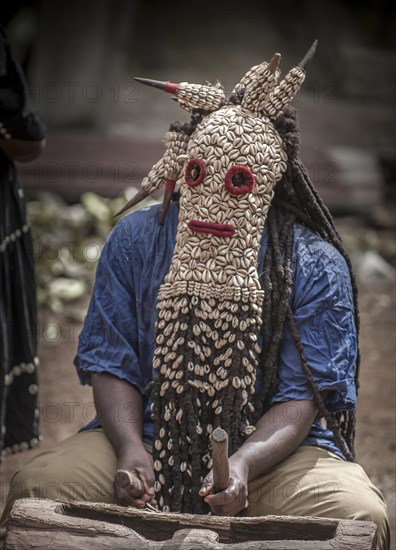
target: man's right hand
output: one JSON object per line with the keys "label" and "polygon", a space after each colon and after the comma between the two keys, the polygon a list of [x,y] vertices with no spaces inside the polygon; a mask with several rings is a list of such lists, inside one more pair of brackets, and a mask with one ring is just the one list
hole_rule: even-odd
{"label": "man's right hand", "polygon": [[[116,476],[114,485],[117,497],[121,504],[140,508],[144,508],[147,502],[155,506],[154,489],[155,478],[152,457],[145,449],[142,440],[142,412],[143,406],[142,397],[137,389],[128,381],[106,373],[93,373],[91,377],[95,403],[102,427],[113,446],[118,457],[118,470],[124,471],[121,476]],[[138,496],[128,481],[128,473],[142,482],[142,486]]]}
{"label": "man's right hand", "polygon": [[156,501],[154,497],[154,484],[155,478],[152,457],[142,446],[134,446],[131,450],[124,453],[120,453],[118,464],[118,469],[125,471],[135,478],[140,482],[140,490],[136,490],[136,486],[133,486],[128,483],[128,476],[116,476],[114,483],[117,497],[121,504],[138,508],[144,508],[147,502],[155,507]]}

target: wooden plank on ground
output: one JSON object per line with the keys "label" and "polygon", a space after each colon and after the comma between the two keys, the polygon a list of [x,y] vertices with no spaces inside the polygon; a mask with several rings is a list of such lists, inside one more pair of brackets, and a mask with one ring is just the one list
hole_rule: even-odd
{"label": "wooden plank on ground", "polygon": [[61,503],[49,500],[31,499],[17,500],[12,510],[5,545],[5,550],[17,550],[45,548],[60,548],[64,550],[115,549],[183,550],[204,548],[208,550],[348,550],[370,550],[375,548],[376,526],[370,522],[308,517],[285,516],[241,517],[221,517],[202,515],[158,513],[106,504],[81,502]]}

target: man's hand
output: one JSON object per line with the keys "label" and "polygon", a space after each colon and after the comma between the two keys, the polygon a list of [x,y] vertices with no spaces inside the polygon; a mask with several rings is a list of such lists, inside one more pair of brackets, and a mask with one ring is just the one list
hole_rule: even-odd
{"label": "man's hand", "polygon": [[226,490],[217,494],[214,493],[212,471],[208,474],[203,483],[200,494],[210,506],[214,514],[221,515],[235,515],[248,506],[248,483],[254,480],[280,462],[296,450],[308,434],[316,413],[313,401],[301,400],[274,404],[261,418],[256,425],[256,430],[229,459],[230,469],[230,483]]}
{"label": "man's hand", "polygon": [[230,457],[230,479],[228,487],[223,491],[218,493],[214,493],[213,480],[213,471],[210,472],[203,481],[202,487],[199,493],[210,506],[213,513],[217,515],[226,516],[235,516],[242,510],[248,506],[248,467],[241,461]]}
{"label": "man's hand", "polygon": [[154,495],[154,484],[155,478],[152,458],[150,454],[145,450],[143,446],[134,446],[131,450],[120,454],[118,462],[118,469],[127,471],[133,476],[140,480],[142,485],[142,489],[140,495],[136,494],[128,484],[121,479],[116,477],[114,484],[118,500],[125,506],[132,506],[138,508],[144,508],[147,502],[155,507],[156,502]]}

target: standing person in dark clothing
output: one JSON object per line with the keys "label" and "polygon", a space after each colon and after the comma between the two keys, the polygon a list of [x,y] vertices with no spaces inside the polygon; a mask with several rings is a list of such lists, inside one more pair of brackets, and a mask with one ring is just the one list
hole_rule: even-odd
{"label": "standing person in dark clothing", "polygon": [[36,159],[43,151],[46,128],[38,115],[31,106],[24,77],[20,67],[13,57],[4,31],[0,27],[0,337],[0,417],[1,425],[0,448],[2,455],[36,446],[38,442],[37,393],[37,374],[38,358],[36,352],[36,318],[35,285],[32,241],[29,224],[26,219],[24,193],[20,183],[14,161],[25,162]]}

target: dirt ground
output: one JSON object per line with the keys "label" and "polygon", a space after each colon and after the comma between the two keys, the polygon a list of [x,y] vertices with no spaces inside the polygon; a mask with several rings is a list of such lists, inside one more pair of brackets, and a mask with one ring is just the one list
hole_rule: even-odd
{"label": "dirt ground", "polygon": [[395,286],[379,288],[360,288],[361,341],[360,345],[362,358],[357,419],[357,439],[356,446],[357,458],[375,484],[381,489],[387,502],[392,532],[392,548],[396,549],[395,534],[395,475],[396,467],[395,452],[396,446],[395,403]]}
{"label": "dirt ground", "polygon": [[[357,442],[357,458],[377,486],[382,490],[388,505],[391,522],[393,545],[395,538],[395,372],[395,290],[393,285],[388,287],[360,287],[361,340],[361,383],[358,407]],[[82,324],[74,324],[63,316],[41,311],[40,316],[40,355],[41,359],[40,374],[40,393],[41,427],[43,438],[40,449],[45,449],[72,434],[94,416],[91,391],[88,387],[80,387],[72,363],[77,344],[77,337]],[[7,457],[2,466],[1,496],[0,505],[3,507],[12,474],[38,451],[35,450]],[[85,309],[89,298],[77,305],[79,309]],[[50,327],[53,323],[57,324],[57,331]]]}

